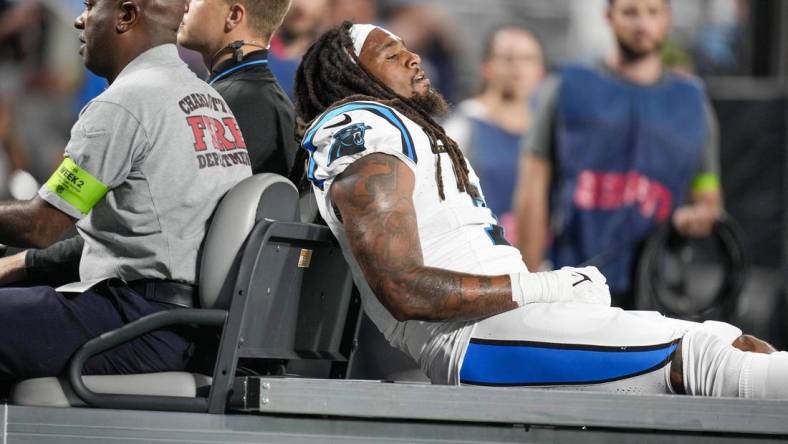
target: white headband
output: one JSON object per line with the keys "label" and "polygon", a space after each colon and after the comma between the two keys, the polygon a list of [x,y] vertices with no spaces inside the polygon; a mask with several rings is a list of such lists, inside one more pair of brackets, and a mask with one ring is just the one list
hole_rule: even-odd
{"label": "white headband", "polygon": [[398,38],[397,36],[384,28],[370,24],[354,24],[349,30],[351,39],[353,42],[355,55],[359,58],[362,49],[370,33],[375,29],[379,29],[387,33],[394,38]]}

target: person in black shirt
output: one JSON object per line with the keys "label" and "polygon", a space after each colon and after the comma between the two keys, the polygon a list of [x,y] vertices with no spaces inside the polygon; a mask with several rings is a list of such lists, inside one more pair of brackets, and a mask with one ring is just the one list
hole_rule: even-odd
{"label": "person in black shirt", "polygon": [[200,53],[211,74],[207,81],[221,94],[236,116],[245,139],[252,162],[252,172],[271,172],[286,175],[292,166],[298,145],[294,138],[294,113],[292,104],[277,82],[268,65],[268,44],[273,33],[281,24],[290,5],[290,0],[237,0],[232,2],[225,0],[192,0],[187,3],[186,11],[178,34],[178,43],[182,46]]}
{"label": "person in black shirt", "polygon": [[[295,118],[292,104],[277,82],[267,65],[267,46],[273,33],[281,23],[292,0],[189,0],[186,4],[185,12],[178,34],[178,44],[201,53],[210,73],[209,82],[222,96],[233,112],[243,135],[252,164],[252,173],[271,172],[286,176],[293,164],[298,145],[294,135]],[[84,243],[78,235],[42,250],[32,249],[0,259],[0,285],[22,282],[55,286],[79,280],[79,263]]]}

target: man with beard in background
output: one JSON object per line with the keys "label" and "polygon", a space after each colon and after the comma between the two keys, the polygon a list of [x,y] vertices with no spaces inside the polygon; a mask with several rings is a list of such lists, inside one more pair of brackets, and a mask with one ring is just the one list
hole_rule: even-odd
{"label": "man with beard in background", "polygon": [[721,201],[717,122],[702,85],[698,80],[666,71],[659,55],[671,25],[671,8],[668,0],[608,0],[607,18],[618,45],[606,60],[591,66],[572,64],[564,66],[543,85],[536,103],[539,108],[525,143],[515,204],[516,208],[519,245],[529,269],[539,269],[549,244],[549,258],[555,268],[585,264],[597,265],[608,280],[614,306],[633,307],[632,282],[639,245],[659,223],[669,219],[682,235],[701,237],[709,234],[720,212]]}

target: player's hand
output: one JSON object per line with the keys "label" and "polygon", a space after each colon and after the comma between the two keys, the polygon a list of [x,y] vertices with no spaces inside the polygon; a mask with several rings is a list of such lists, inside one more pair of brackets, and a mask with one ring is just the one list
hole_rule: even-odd
{"label": "player's hand", "polygon": [[520,306],[532,303],[572,302],[595,304],[610,306],[611,300],[609,289],[606,283],[606,279],[596,267],[587,267],[579,268],[565,267],[560,270],[534,273],[527,272],[510,275],[512,282],[512,291],[513,301]]}
{"label": "player's hand", "polygon": [[595,304],[611,306],[611,297],[606,279],[596,267],[592,266],[582,267],[582,268],[565,267],[555,272],[561,275],[561,279],[571,287],[571,301],[575,302]]}

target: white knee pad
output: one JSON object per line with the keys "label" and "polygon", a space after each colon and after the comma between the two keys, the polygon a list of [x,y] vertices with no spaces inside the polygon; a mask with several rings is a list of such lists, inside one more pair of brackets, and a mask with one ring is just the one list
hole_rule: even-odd
{"label": "white knee pad", "polygon": [[707,321],[698,328],[688,332],[682,339],[682,350],[684,385],[687,393],[693,395],[739,397],[754,399],[788,399],[788,353],[784,352],[765,354],[744,352],[732,346],[733,341],[741,335],[741,331],[732,325],[717,322]]}
{"label": "white knee pad", "polygon": [[725,396],[734,397],[739,396],[739,380],[745,360],[746,354],[732,346],[733,341],[742,334],[741,330],[729,324],[712,321],[708,321],[686,333],[682,340],[682,351],[684,386],[687,393],[692,395],[709,396]]}

